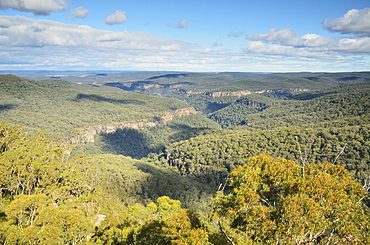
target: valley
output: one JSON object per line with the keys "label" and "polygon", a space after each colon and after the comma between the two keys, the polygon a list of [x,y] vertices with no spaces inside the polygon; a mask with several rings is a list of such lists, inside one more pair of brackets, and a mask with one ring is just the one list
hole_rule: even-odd
{"label": "valley", "polygon": [[[365,244],[369,242],[370,172],[370,72],[326,73],[244,73],[136,72],[31,72],[0,76],[0,165],[1,169],[0,242],[6,244],[49,244],[55,233],[62,245],[73,240],[77,244],[228,244],[232,241],[245,241],[249,244],[269,244],[281,240],[281,244],[326,244],[331,241],[341,244]],[[292,223],[297,215],[305,218],[303,222]],[[339,216],[344,217],[340,224],[336,221]],[[315,243],[309,241],[316,235]],[[292,201],[299,197],[302,202]]]}

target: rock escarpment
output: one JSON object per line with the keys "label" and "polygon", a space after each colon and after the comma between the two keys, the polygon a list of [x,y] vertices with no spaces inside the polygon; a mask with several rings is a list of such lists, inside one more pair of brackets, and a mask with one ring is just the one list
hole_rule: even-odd
{"label": "rock escarpment", "polygon": [[309,91],[308,89],[296,88],[293,88],[289,89],[281,89],[269,90],[251,91],[246,90],[238,91],[227,91],[217,92],[207,93],[213,97],[232,96],[240,97],[246,95],[253,94],[272,93],[289,93],[296,92]]}
{"label": "rock escarpment", "polygon": [[136,121],[114,122],[115,123],[102,124],[91,126],[87,128],[80,129],[79,134],[75,137],[71,139],[70,144],[77,144],[85,142],[94,142],[94,136],[101,133],[113,133],[117,130],[126,128],[135,129],[146,127],[162,127],[166,125],[166,122],[173,120],[176,117],[186,116],[192,114],[196,114],[196,110],[192,107],[187,108],[183,108],[163,113],[160,117],[154,118],[148,118]]}

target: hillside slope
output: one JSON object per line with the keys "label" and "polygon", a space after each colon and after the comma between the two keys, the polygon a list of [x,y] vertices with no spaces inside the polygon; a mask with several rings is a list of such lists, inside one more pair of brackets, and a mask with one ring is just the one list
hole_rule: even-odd
{"label": "hillside slope", "polygon": [[81,85],[70,82],[58,80],[42,81],[37,81],[29,80],[10,75],[0,75],[0,97],[1,121],[15,125],[23,126],[29,129],[55,134],[56,138],[70,138],[78,133],[77,129],[86,128],[97,125],[122,122],[149,121],[155,121],[173,111],[190,107],[187,103],[174,99],[162,98],[127,92],[117,89],[106,87],[99,87],[88,85]]}
{"label": "hillside slope", "polygon": [[[298,162],[302,164],[317,163],[327,161],[344,165],[362,184],[370,178],[370,83],[344,85],[332,89],[330,94],[326,89],[322,91],[321,96],[308,100],[285,100],[278,103],[266,100],[259,105],[255,97],[255,104],[243,102],[245,107],[255,108],[255,111],[251,111],[243,119],[243,125],[236,127],[232,130],[224,130],[183,141],[174,143],[166,149],[168,164],[177,167],[183,174],[196,176],[206,183],[221,183],[234,167],[245,162],[248,158],[262,153],[275,157],[281,157]],[[306,97],[303,93],[298,96]],[[230,109],[229,114],[233,115]]]}
{"label": "hillside slope", "polygon": [[[94,138],[102,135],[110,142],[103,147],[102,142],[97,139],[98,150],[89,151],[95,153],[118,153],[113,150],[122,147],[116,145],[117,141],[112,142],[111,138],[116,136],[116,130],[123,130],[132,129],[137,135],[144,134],[144,138],[155,138],[153,132],[144,129],[149,127],[158,127],[167,133],[162,133],[160,139],[154,139],[149,142],[143,142],[145,150],[135,157],[142,157],[151,152],[161,149],[169,142],[171,137],[182,132],[186,139],[187,135],[183,132],[193,129],[219,128],[217,124],[196,113],[194,109],[187,103],[176,99],[152,96],[136,93],[123,91],[117,88],[86,85],[60,80],[52,80],[34,81],[10,75],[0,75],[0,113],[1,121],[13,125],[21,126],[25,129],[31,131],[39,131],[45,133],[50,137],[56,140],[77,144],[95,142]],[[165,126],[178,117],[184,117],[184,121],[179,121],[170,127]],[[126,138],[126,140],[134,142],[134,139]],[[126,148],[126,153],[134,151]],[[138,148],[131,144],[132,149]],[[143,129],[144,133],[138,132]]]}

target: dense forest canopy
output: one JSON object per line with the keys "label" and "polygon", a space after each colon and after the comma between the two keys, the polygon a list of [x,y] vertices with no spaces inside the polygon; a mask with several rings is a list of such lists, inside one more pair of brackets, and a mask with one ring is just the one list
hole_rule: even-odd
{"label": "dense forest canopy", "polygon": [[117,122],[146,120],[150,121],[154,121],[162,116],[165,112],[188,107],[188,104],[178,100],[143,95],[138,93],[130,93],[117,89],[109,87],[98,87],[90,85],[83,85],[61,80],[34,81],[21,78],[11,75],[1,75],[0,84],[0,97],[2,120],[10,124],[23,126],[33,130],[56,134],[56,137],[63,138],[75,136],[79,129],[100,124],[107,124]]}
{"label": "dense forest canopy", "polygon": [[9,244],[291,244],[369,244],[370,136],[370,73],[292,73],[280,74],[152,72],[128,73],[100,73],[80,77],[81,73],[67,77],[69,81],[59,79],[33,80],[10,75],[0,75],[0,195],[0,243]]}

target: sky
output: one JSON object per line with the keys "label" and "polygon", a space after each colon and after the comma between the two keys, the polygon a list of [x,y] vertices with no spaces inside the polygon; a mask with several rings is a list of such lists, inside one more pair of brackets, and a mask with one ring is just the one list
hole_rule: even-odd
{"label": "sky", "polygon": [[135,70],[166,71],[219,72],[229,71],[234,72],[335,72],[370,71],[370,0],[226,0],[190,0],[184,1],[164,0],[27,0],[0,0],[0,70],[95,70],[130,71]]}

